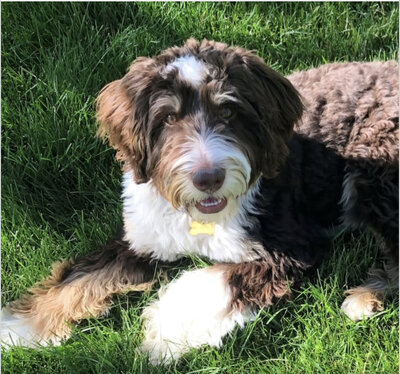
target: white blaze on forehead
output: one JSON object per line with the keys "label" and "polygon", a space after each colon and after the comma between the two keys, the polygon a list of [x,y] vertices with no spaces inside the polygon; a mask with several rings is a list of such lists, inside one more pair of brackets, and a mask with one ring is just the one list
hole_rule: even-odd
{"label": "white blaze on forehead", "polygon": [[168,74],[173,68],[177,68],[179,73],[179,77],[193,85],[195,87],[199,87],[203,81],[208,71],[205,65],[201,61],[197,60],[194,56],[187,55],[178,58],[168,65],[165,70]]}

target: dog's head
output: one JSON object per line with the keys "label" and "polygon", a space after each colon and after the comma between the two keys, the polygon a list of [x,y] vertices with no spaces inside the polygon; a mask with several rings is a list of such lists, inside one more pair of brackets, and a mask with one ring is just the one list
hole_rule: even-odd
{"label": "dog's head", "polygon": [[301,117],[302,105],[297,92],[288,80],[267,66],[262,59],[245,49],[205,40],[201,43],[190,38],[183,47],[173,47],[154,58],[137,58],[123,78],[107,85],[100,94],[97,101],[97,118],[100,125],[99,134],[108,136],[110,142],[118,151],[117,155],[133,172],[136,183],[151,182],[174,208],[184,208],[195,219],[201,221],[218,221],[232,215],[237,209],[239,197],[245,194],[261,175],[270,178],[274,176],[288,153],[287,143],[295,122]]}

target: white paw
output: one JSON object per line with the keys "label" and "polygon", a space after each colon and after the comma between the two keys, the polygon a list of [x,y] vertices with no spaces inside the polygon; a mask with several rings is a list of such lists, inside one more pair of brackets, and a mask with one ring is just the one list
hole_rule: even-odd
{"label": "white paw", "polygon": [[143,313],[145,334],[141,349],[149,353],[151,364],[168,363],[173,359],[177,359],[191,348],[196,348],[206,344],[219,347],[221,345],[223,336],[232,331],[236,323],[243,326],[246,320],[250,319],[251,315],[232,310],[230,306],[231,296],[229,288],[224,279],[222,270],[211,267],[184,273],[179,279],[173,282],[166,288],[160,290],[159,299],[146,308]]}
{"label": "white paw", "polygon": [[341,308],[346,315],[352,320],[356,322],[360,320],[369,318],[375,314],[379,311],[383,310],[381,299],[377,298],[377,295],[366,289],[358,288],[351,290],[349,295],[346,298],[342,304]]}
{"label": "white paw", "polygon": [[[7,349],[12,346],[16,346],[33,347],[39,348],[41,346],[46,346],[48,343],[39,336],[36,332],[34,328],[28,319],[19,318],[12,315],[11,311],[6,307],[1,312],[1,344]],[[53,343],[57,343],[57,341],[53,341]]]}

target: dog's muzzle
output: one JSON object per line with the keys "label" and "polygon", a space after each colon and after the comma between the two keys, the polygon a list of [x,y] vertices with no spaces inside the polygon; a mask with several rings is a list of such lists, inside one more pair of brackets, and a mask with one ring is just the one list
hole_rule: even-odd
{"label": "dog's muzzle", "polygon": [[198,190],[202,192],[209,193],[211,196],[205,199],[198,201],[195,206],[201,213],[208,214],[217,213],[223,210],[227,204],[226,198],[221,198],[213,197],[212,194],[220,189],[224,182],[226,173],[225,169],[216,167],[214,168],[202,168],[196,171],[192,176],[192,183]]}

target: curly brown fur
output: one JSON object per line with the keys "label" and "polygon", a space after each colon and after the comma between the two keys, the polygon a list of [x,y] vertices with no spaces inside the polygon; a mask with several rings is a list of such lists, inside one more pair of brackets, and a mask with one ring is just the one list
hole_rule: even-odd
{"label": "curly brown fur", "polygon": [[87,256],[54,264],[50,276],[33,287],[19,299],[9,304],[9,308],[14,315],[25,319],[42,338],[56,341],[68,337],[70,333],[71,324],[90,317],[96,317],[106,314],[112,302],[112,295],[129,291],[142,291],[150,288],[157,267],[147,260],[139,257],[129,250],[128,244],[121,239],[117,238],[104,247],[101,251],[91,256]]}
{"label": "curly brown fur", "polygon": [[355,63],[330,64],[313,69],[292,74],[288,78],[300,93],[306,109],[296,131],[323,144],[348,160],[376,162],[381,165],[397,164],[399,155],[398,144],[399,129],[398,124],[399,111],[398,104],[398,64],[392,60],[387,62]]}
{"label": "curly brown fur", "polygon": [[295,73],[288,77],[302,96],[306,109],[296,132],[315,140],[333,150],[345,160],[343,191],[341,202],[343,207],[342,220],[347,227],[356,228],[362,227],[370,229],[378,238],[386,260],[387,275],[388,281],[376,276],[370,276],[363,285],[351,290],[343,306],[356,305],[355,310],[348,313],[351,318],[356,320],[362,318],[364,308],[367,314],[373,311],[381,310],[384,297],[389,289],[398,288],[398,195],[399,127],[398,64],[394,61],[382,62],[333,64],[302,72]]}
{"label": "curly brown fur", "polygon": [[224,265],[225,277],[231,289],[232,295],[232,303],[231,307],[234,309],[243,310],[249,306],[255,306],[259,307],[270,306],[279,299],[285,296],[290,296],[290,287],[298,283],[307,266],[283,254],[272,252],[260,260],[240,264]]}

